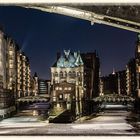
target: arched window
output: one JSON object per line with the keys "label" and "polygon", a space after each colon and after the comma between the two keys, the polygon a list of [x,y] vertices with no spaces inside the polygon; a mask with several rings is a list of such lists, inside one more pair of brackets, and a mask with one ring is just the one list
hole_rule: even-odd
{"label": "arched window", "polygon": [[60,78],[64,77],[63,76],[63,72],[61,70],[60,72]]}
{"label": "arched window", "polygon": [[55,73],[55,77],[58,77],[58,73],[56,71]]}
{"label": "arched window", "polygon": [[67,77],[67,72],[65,70],[64,75],[64,77]]}
{"label": "arched window", "polygon": [[73,76],[72,75],[72,72],[70,70],[69,72],[69,77]]}
{"label": "arched window", "polygon": [[75,77],[76,75],[75,71],[72,72],[72,77]]}
{"label": "arched window", "polygon": [[77,72],[77,76],[80,77],[81,73],[79,72]]}

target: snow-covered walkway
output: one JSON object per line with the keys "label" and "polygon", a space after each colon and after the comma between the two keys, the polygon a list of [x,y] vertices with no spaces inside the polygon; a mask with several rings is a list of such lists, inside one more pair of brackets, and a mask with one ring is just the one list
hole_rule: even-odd
{"label": "snow-covered walkway", "polygon": [[31,118],[26,116],[25,118],[24,116],[18,117],[15,118],[15,117],[4,120],[0,122],[0,135],[5,134],[5,135],[9,134],[28,135],[134,135],[139,133],[140,132],[136,132],[134,127],[127,121],[127,117],[130,116],[131,112],[129,112],[123,109],[124,110],[118,110],[113,109],[115,110],[105,110],[105,111],[98,114],[96,115],[98,116],[91,118],[93,119],[87,120],[77,121],[77,122],[70,124],[50,124],[46,122],[40,122],[34,118],[32,116]]}

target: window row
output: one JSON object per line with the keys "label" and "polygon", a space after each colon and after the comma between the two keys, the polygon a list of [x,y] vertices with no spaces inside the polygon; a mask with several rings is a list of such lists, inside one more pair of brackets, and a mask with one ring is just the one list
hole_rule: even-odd
{"label": "window row", "polygon": [[71,90],[73,88],[69,87],[62,87],[64,88],[60,87],[55,87],[55,90]]}
{"label": "window row", "polygon": [[68,72],[63,72],[61,71],[60,73],[56,72],[54,74],[55,77],[61,76],[59,77],[65,77],[69,76],[70,77],[81,76],[81,72],[76,72],[78,73],[74,72],[71,72],[71,71],[67,73]]}

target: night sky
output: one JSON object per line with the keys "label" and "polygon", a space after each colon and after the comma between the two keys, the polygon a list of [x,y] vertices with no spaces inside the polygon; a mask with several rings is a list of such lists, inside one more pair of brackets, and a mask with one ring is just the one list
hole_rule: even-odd
{"label": "night sky", "polygon": [[112,72],[113,66],[116,71],[125,69],[126,64],[130,58],[134,57],[135,49],[135,45],[137,37],[136,38],[136,33],[112,27],[99,24],[95,24],[91,26],[90,22],[79,19],[74,18],[52,13],[47,13],[32,9],[26,9],[18,7],[8,7],[0,6],[0,25],[4,26],[5,33],[11,36],[22,48],[22,49],[29,58],[30,62],[31,68],[32,73],[37,72],[40,77],[46,79],[50,78],[50,68],[56,60],[56,53],[65,49],[71,49],[72,51],[76,51],[80,50],[80,52],[91,52],[97,50],[98,54],[100,58],[102,75],[106,75]]}

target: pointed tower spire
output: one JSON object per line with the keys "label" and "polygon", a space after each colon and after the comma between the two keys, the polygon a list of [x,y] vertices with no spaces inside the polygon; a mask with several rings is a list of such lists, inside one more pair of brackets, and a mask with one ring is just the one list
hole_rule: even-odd
{"label": "pointed tower spire", "polygon": [[80,51],[78,51],[78,55],[75,63],[76,66],[83,65],[83,61],[80,54]]}
{"label": "pointed tower spire", "polygon": [[99,77],[101,77],[101,68],[99,68]]}
{"label": "pointed tower spire", "polygon": [[64,50],[64,53],[66,57],[67,59],[70,53],[70,50]]}
{"label": "pointed tower spire", "polygon": [[115,68],[113,68],[113,71],[112,73],[114,76],[115,72]]}

